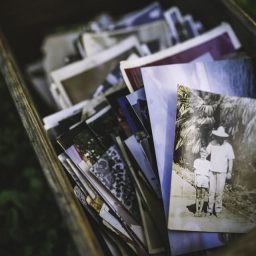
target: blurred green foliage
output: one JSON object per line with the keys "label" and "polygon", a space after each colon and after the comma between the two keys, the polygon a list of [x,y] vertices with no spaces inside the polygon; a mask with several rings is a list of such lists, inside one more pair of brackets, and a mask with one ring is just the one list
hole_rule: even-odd
{"label": "blurred green foliage", "polygon": [[34,153],[30,145],[23,127],[3,79],[0,73],[0,100],[1,104],[0,113],[1,118],[0,127],[1,134],[0,137],[0,217],[1,221],[0,228],[0,255],[3,256],[33,256],[51,256],[55,255],[70,256],[77,255],[73,242],[57,207],[56,203],[43,175]]}
{"label": "blurred green foliage", "polygon": [[249,14],[252,18],[256,19],[256,1],[254,0],[236,0],[237,3]]}

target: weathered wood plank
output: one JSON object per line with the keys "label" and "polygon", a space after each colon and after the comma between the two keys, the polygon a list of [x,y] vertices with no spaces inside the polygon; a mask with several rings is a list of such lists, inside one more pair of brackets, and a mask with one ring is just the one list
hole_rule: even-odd
{"label": "weathered wood plank", "polygon": [[60,164],[52,146],[45,132],[33,102],[28,92],[23,79],[2,33],[0,31],[0,68],[20,116],[23,124],[41,165],[43,171],[56,199],[73,238],[75,242],[80,255],[103,255],[101,248],[94,234],[90,224],[86,218],[82,209],[75,197],[71,186]]}

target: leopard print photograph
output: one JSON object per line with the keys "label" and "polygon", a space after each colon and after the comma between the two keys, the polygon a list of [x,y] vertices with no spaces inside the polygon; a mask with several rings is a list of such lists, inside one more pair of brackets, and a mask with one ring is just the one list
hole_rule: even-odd
{"label": "leopard print photograph", "polygon": [[139,220],[139,213],[136,195],[134,186],[132,180],[132,178],[128,170],[127,166],[122,158],[117,146],[114,145],[109,148],[92,167],[90,170],[100,181],[104,185],[122,204],[132,215],[135,219]]}

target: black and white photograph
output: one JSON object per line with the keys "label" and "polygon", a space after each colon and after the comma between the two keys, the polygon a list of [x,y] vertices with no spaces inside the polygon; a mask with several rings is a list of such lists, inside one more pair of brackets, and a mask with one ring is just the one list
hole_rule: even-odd
{"label": "black and white photograph", "polygon": [[191,89],[180,85],[178,89],[175,140],[171,188],[170,205],[168,228],[174,230],[199,231],[219,232],[242,233],[250,231],[256,224],[255,197],[256,193],[256,167],[255,163],[256,145],[256,120],[255,116],[256,100],[248,98],[227,96]]}
{"label": "black and white photograph", "polygon": [[100,181],[104,185],[122,204],[132,215],[136,220],[140,221],[138,206],[135,189],[132,178],[129,172],[127,166],[122,158],[121,154],[118,149],[117,146],[113,145],[106,151],[90,169],[90,170]]}

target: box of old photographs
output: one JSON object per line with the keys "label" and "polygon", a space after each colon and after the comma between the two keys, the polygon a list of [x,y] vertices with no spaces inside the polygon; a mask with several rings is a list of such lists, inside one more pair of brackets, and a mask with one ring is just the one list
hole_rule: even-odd
{"label": "box of old photographs", "polygon": [[[240,9],[231,1],[224,1],[224,5],[233,7],[223,15],[222,20],[209,28],[206,19],[201,20],[175,6],[164,9],[157,1],[140,10],[125,15],[117,20],[106,14],[102,14],[82,29],[48,36],[43,43],[44,58],[39,62],[28,65],[27,72],[36,89],[48,105],[56,108],[56,113],[43,118],[45,133],[24,88],[11,92],[21,110],[25,127],[34,129],[33,133],[29,132],[46,174],[70,225],[81,254],[86,251],[89,255],[125,255],[178,255],[213,249],[243,238],[242,234],[252,230],[256,223],[255,199],[256,191],[255,143],[256,127],[255,111],[256,107],[256,95],[255,60],[247,54],[256,50],[243,42],[251,32],[252,24],[245,20],[233,27],[228,16],[230,10],[237,14]],[[13,60],[5,59],[13,65],[4,71],[6,76],[16,72]],[[248,23],[246,38],[239,29]],[[234,28],[238,25],[239,37]],[[25,115],[31,110],[30,119]],[[219,2],[212,5],[222,7]],[[209,6],[202,3],[204,10]]]}

